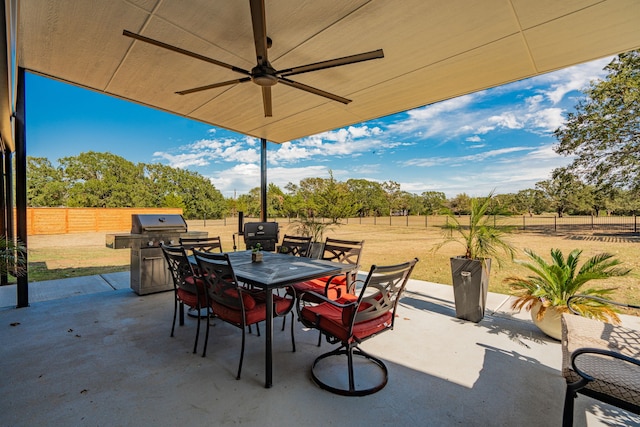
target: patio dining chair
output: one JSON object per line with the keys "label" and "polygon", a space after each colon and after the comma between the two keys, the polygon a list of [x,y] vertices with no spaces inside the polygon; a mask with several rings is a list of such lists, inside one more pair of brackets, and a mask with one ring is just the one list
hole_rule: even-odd
{"label": "patio dining chair", "polygon": [[[319,259],[353,265],[353,268],[344,274],[329,276],[293,284],[294,289],[298,300],[311,303],[318,303],[322,301],[314,296],[320,294],[334,300],[341,298],[351,298],[355,299],[355,282],[358,271],[364,240],[360,241],[352,241],[326,238],[323,249],[322,257]],[[321,346],[321,335],[318,336],[318,346]],[[305,296],[301,300],[301,295]]]}
{"label": "patio dining chair", "polygon": [[[202,281],[196,275],[191,264],[188,259],[185,249],[180,246],[170,246],[162,244],[161,248],[165,257],[174,285],[174,310],[172,327],[170,336],[174,337],[176,318],[179,311],[179,322],[180,326],[184,326],[184,307],[185,303],[189,308],[199,311],[206,306],[206,297]],[[196,335],[194,343],[193,353],[197,353],[197,347],[200,330],[200,316],[197,316],[197,324]]]}
{"label": "patio dining chair", "polygon": [[286,235],[285,233],[282,243],[277,247],[277,252],[284,254],[288,254],[296,256],[304,257],[308,257],[309,255],[311,244],[311,237],[305,236],[300,236]]}
{"label": "patio dining chair", "polygon": [[[240,357],[236,379],[240,379],[243,362],[245,345],[245,327],[266,320],[266,314],[265,291],[247,288],[240,285],[230,262],[228,254],[224,253],[201,252],[196,250],[194,254],[199,270],[203,273],[202,278],[206,292],[209,317],[207,324],[204,347],[202,357],[206,356],[207,347],[209,336],[211,318],[215,317],[242,330],[242,341]],[[274,316],[286,315],[292,310],[296,299],[273,295],[273,304]],[[292,325],[291,331],[292,347],[295,352],[294,329]]]}
{"label": "patio dining chair", "polygon": [[220,236],[214,236],[216,237],[196,238],[179,238],[179,244],[184,247],[188,254],[192,253],[194,249],[199,251],[210,252],[223,252]]}
{"label": "patio dining chair", "polygon": [[323,295],[331,299],[336,299],[355,294],[355,289],[354,285],[359,266],[364,240],[360,241],[351,241],[326,238],[323,249],[323,253],[320,259],[328,261],[350,264],[353,266],[348,272],[340,275],[330,276],[297,283],[293,285],[298,295],[309,293],[304,297],[311,302],[318,302],[310,291]]}
{"label": "patio dining chair", "polygon": [[562,374],[566,381],[566,387],[562,426],[568,427],[573,425],[574,402],[579,393],[612,405],[636,414],[640,414],[640,331],[623,326],[611,324],[581,316],[574,302],[584,302],[597,304],[606,303],[640,310],[639,306],[621,303],[590,295],[576,295],[569,298],[567,302],[568,307],[574,314],[564,313],[561,318],[562,330]]}
{"label": "patio dining chair", "polygon": [[[360,347],[361,343],[382,333],[393,329],[397,305],[412,271],[418,259],[416,258],[408,262],[389,266],[372,266],[356,301],[340,299],[335,301],[317,293],[313,296],[322,303],[315,305],[304,305],[299,302],[305,299],[303,293],[297,304],[298,318],[306,327],[318,329],[330,344],[340,344],[336,349],[318,356],[312,364],[311,373],[314,382],[322,388],[336,394],[352,396],[362,396],[372,394],[382,389],[388,382],[388,370],[382,360],[363,351]],[[378,381],[360,377],[356,381],[354,369],[354,357],[358,357],[363,363],[357,363],[361,374],[365,365],[377,366],[382,373],[382,379]],[[348,388],[344,384],[344,376],[335,377],[336,369],[327,369],[327,365],[332,366],[325,359],[330,361],[346,355],[347,362]]]}

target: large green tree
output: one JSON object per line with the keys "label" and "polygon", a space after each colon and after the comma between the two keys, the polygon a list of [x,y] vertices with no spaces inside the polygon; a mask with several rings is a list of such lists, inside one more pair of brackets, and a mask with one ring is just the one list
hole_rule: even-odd
{"label": "large green tree", "polygon": [[618,55],[606,68],[608,75],[601,81],[592,83],[584,92],[586,97],[578,102],[573,113],[568,114],[566,125],[554,131],[559,142],[556,151],[561,154],[575,156],[571,168],[574,172],[599,188],[610,188],[615,187],[640,191],[640,51],[636,50]]}
{"label": "large green tree", "polygon": [[593,195],[590,187],[581,182],[579,178],[566,168],[557,168],[552,173],[552,179],[543,181],[536,183],[536,188],[542,192],[546,198],[551,208],[562,218],[565,214],[578,213],[582,214],[586,213],[590,213],[593,205]]}
{"label": "large green tree", "polygon": [[441,192],[433,191],[426,191],[421,194],[422,203],[425,215],[432,215],[440,213],[443,209],[447,201],[445,193]]}
{"label": "large green tree", "polygon": [[62,173],[61,169],[55,168],[48,159],[40,157],[28,157],[27,162],[28,177],[27,182],[27,196],[29,206],[36,207],[54,207],[66,205],[67,193],[67,188],[62,178]]}
{"label": "large green tree", "polygon": [[357,201],[359,207],[358,216],[380,215],[384,211],[386,211],[387,207],[385,192],[380,183],[363,179],[350,179],[346,181],[347,189],[352,195],[355,201]]}
{"label": "large green tree", "polygon": [[184,216],[188,219],[201,218],[223,218],[228,212],[228,206],[220,191],[216,189],[209,179],[195,172],[159,164],[146,164],[144,169],[155,199],[153,205],[165,207],[183,207]]}
{"label": "large green tree", "polygon": [[67,207],[149,207],[150,195],[148,187],[144,184],[144,168],[114,154],[89,151],[72,157],[65,157],[59,160],[63,180],[67,185]]}

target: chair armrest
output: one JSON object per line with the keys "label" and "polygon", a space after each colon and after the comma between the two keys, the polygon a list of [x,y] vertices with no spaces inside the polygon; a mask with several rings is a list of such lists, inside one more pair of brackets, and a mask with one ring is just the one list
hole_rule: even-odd
{"label": "chair armrest", "polygon": [[572,301],[579,299],[589,299],[605,304],[609,304],[623,307],[628,308],[636,309],[640,309],[640,306],[636,305],[628,304],[615,301],[591,295],[574,295],[567,299],[567,307],[572,313],[577,315],[581,315],[581,313],[572,307]]}
{"label": "chair armrest", "polygon": [[308,291],[300,294],[297,299],[302,303],[304,299],[303,296],[307,294],[311,295],[317,299],[330,304],[336,307],[344,309],[349,306],[356,304],[356,302],[351,302],[344,304],[338,303],[338,302],[327,297],[319,293],[312,291]]}
{"label": "chair armrest", "polygon": [[[331,276],[330,276],[325,285],[325,289],[324,292],[327,296],[332,281],[336,278],[340,277],[345,276],[346,282],[347,293],[355,294],[355,290],[356,284],[359,280],[354,280],[350,277],[356,275],[353,273],[359,271],[355,268],[346,272]],[[339,292],[338,299],[341,295]]]}
{"label": "chair armrest", "polygon": [[357,304],[354,302],[350,302],[346,304],[342,304],[330,299],[324,295],[316,292],[311,291],[307,291],[302,293],[298,295],[296,299],[297,303],[295,306],[298,319],[302,319],[301,311],[304,304],[304,295],[308,294],[315,298],[315,300],[319,300],[330,304],[341,309],[344,309],[349,306]]}
{"label": "chair armrest", "polygon": [[595,378],[577,367],[577,360],[581,355],[596,354],[602,356],[607,356],[612,359],[616,359],[626,363],[629,363],[640,367],[640,360],[628,356],[614,351],[595,348],[579,348],[572,353],[571,360],[572,367],[575,372],[587,381],[593,381],[599,378]]}

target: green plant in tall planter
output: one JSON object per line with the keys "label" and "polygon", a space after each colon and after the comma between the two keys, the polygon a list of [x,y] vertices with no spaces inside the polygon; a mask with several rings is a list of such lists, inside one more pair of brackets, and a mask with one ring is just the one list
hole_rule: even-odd
{"label": "green plant in tall planter", "polygon": [[487,215],[492,204],[494,192],[493,191],[485,198],[472,198],[470,202],[469,224],[463,224],[460,219],[453,212],[449,212],[444,241],[435,247],[436,251],[450,242],[455,242],[463,246],[465,254],[450,259],[456,311],[456,317],[461,319],[478,322],[484,317],[491,264],[493,258],[501,266],[503,253],[513,259],[515,250],[511,244],[505,240],[505,235],[509,228],[505,227],[498,228],[494,222],[494,217]]}
{"label": "green plant in tall planter", "polygon": [[326,222],[319,220],[316,217],[303,215],[295,221],[296,227],[296,232],[304,236],[311,237],[310,257],[314,258],[318,258],[322,252],[322,248],[324,239],[324,233],[340,223],[330,221]]}
{"label": "green plant in tall planter", "polygon": [[[579,261],[583,250],[573,249],[566,258],[560,249],[551,249],[551,263],[527,248],[525,252],[531,261],[515,261],[531,272],[527,277],[509,276],[503,281],[510,285],[512,292],[517,298],[512,305],[513,309],[530,311],[534,323],[546,334],[556,339],[561,339],[561,313],[568,312],[567,301],[571,296],[579,294],[602,297],[611,293],[614,289],[584,288],[589,281],[625,276],[632,270],[618,267],[621,262],[609,253],[599,253],[589,258],[579,268]],[[608,322],[619,323],[619,318],[611,306],[603,302],[591,299],[578,300],[572,301],[572,307],[584,316]]]}

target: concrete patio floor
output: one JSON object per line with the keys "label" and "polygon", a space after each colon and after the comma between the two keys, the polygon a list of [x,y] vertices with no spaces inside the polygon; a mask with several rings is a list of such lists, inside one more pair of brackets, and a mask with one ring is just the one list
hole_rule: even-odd
{"label": "concrete patio floor", "polygon": [[[234,380],[240,348],[240,330],[218,322],[213,326],[206,359],[191,353],[196,320],[188,317],[173,339],[169,337],[173,308],[171,291],[140,297],[130,290],[128,272],[108,275],[30,284],[31,306],[15,310],[15,287],[0,288],[0,426],[66,425],[117,426],[231,425],[266,426],[296,425],[403,426],[509,426],[560,425],[565,385],[560,373],[561,356],[560,343],[544,336],[531,322],[528,313],[511,313],[507,295],[490,294],[485,318],[478,324],[455,319],[452,287],[415,280],[410,281],[399,308],[395,329],[363,344],[362,348],[384,359],[389,370],[389,383],[382,391],[367,397],[341,397],[319,389],[310,379],[309,368],[314,358],[331,347],[325,342],[318,349],[316,331],[306,331],[296,322],[297,352],[292,353],[289,330],[280,332],[281,319],[275,320],[274,347],[274,387],[264,389],[264,337],[248,334],[242,380]],[[619,426],[640,425],[640,417],[580,395],[576,401],[575,426]],[[637,328],[637,318],[625,316],[623,322]]]}

